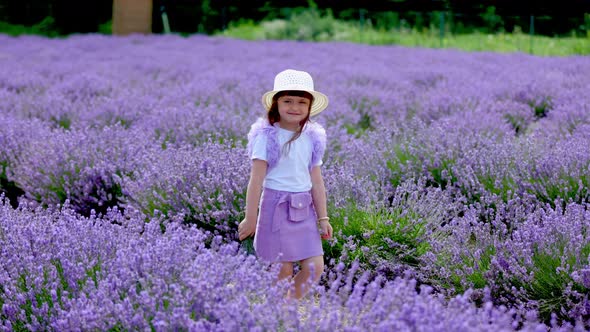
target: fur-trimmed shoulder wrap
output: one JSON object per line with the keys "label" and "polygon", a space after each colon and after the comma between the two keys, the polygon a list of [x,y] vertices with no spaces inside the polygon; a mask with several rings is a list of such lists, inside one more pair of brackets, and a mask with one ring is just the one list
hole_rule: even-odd
{"label": "fur-trimmed shoulder wrap", "polygon": [[[254,139],[259,135],[264,135],[267,139],[267,156],[268,170],[269,170],[276,166],[280,158],[281,148],[278,141],[278,131],[277,124],[271,125],[266,118],[260,118],[252,125],[248,135],[248,141],[247,150],[250,157],[252,156]],[[320,124],[313,122],[308,122],[301,133],[310,137],[313,146],[311,159],[307,167],[311,170],[312,166],[320,161],[324,154],[326,147],[326,134],[325,130]]]}

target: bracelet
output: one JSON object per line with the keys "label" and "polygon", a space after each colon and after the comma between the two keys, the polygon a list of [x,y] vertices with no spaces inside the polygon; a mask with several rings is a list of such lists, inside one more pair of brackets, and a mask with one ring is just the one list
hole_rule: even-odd
{"label": "bracelet", "polygon": [[323,218],[318,218],[317,221],[318,223],[324,220],[327,221],[331,220],[330,219],[329,217],[321,217]]}

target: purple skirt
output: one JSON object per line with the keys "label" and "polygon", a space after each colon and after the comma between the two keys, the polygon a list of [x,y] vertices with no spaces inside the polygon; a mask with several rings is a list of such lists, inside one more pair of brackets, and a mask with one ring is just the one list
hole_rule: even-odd
{"label": "purple skirt", "polygon": [[321,238],[317,224],[317,218],[310,191],[304,192],[289,192],[264,188],[261,199],[257,225],[254,240],[254,246],[257,256],[267,261],[274,262],[294,262],[316,256],[322,256],[323,252]]}

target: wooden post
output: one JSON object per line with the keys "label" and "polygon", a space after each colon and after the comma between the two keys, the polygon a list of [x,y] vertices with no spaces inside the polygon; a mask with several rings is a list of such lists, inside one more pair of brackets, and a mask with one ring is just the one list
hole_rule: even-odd
{"label": "wooden post", "polygon": [[112,33],[116,35],[127,35],[133,33],[142,33],[147,34],[151,33],[152,17],[152,0],[113,0],[113,10]]}

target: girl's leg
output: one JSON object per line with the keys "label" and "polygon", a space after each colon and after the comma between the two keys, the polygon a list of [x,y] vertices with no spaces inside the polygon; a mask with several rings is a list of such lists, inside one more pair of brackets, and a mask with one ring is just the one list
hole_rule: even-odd
{"label": "girl's leg", "polygon": [[[324,269],[324,265],[323,256],[315,256],[301,261],[301,269],[294,278],[295,282],[295,291],[294,298],[299,299],[305,295],[309,289],[312,283],[318,282],[322,274]],[[313,276],[311,282],[310,279],[313,270]]]}
{"label": "girl's leg", "polygon": [[[293,277],[294,268],[293,266],[293,262],[280,262],[281,265],[276,283],[277,283],[282,280],[289,279]],[[288,298],[292,297],[290,296],[291,290],[288,290],[286,296]]]}
{"label": "girl's leg", "polygon": [[293,275],[293,270],[294,272],[293,266],[293,262],[280,262],[281,266],[278,277],[278,281],[285,279],[291,278]]}

